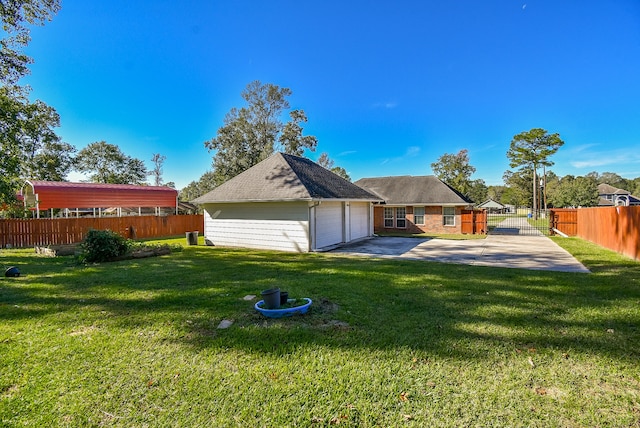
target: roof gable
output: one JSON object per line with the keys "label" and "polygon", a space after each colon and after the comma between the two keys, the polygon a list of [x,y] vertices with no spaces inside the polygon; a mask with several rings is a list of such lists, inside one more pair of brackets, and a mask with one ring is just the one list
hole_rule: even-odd
{"label": "roof gable", "polygon": [[312,161],[305,158],[283,153],[276,153],[268,158],[222,184],[206,194],[194,200],[195,203],[268,201],[331,199],[375,201],[379,199],[374,195]]}
{"label": "roof gable", "polygon": [[388,177],[366,178],[361,179],[355,182],[355,184],[366,189],[384,199],[388,205],[415,205],[419,204],[430,205],[467,205],[473,203],[433,175],[429,176],[398,176]]}
{"label": "roof gable", "polygon": [[501,209],[505,208],[505,205],[492,199],[490,199],[477,206],[480,208],[494,208]]}

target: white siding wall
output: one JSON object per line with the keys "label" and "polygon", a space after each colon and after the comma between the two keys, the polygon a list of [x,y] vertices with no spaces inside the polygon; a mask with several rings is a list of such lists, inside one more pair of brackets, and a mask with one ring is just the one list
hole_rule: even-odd
{"label": "white siding wall", "polygon": [[370,203],[364,203],[350,202],[350,240],[360,239],[369,236],[370,226]]}
{"label": "white siding wall", "polygon": [[297,252],[309,252],[309,224],[308,220],[309,208],[307,202],[282,202],[276,203],[266,202],[262,203],[210,204],[205,205],[205,238],[215,245],[261,249],[270,249]]}

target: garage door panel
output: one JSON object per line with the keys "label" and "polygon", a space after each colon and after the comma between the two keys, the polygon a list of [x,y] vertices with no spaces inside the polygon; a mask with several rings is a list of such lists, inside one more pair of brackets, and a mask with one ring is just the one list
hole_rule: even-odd
{"label": "garage door panel", "polygon": [[369,204],[362,204],[352,203],[350,207],[350,222],[351,240],[363,238],[369,235]]}
{"label": "garage door panel", "polygon": [[316,248],[321,248],[332,245],[338,244],[343,242],[343,211],[341,203],[324,203],[316,207]]}

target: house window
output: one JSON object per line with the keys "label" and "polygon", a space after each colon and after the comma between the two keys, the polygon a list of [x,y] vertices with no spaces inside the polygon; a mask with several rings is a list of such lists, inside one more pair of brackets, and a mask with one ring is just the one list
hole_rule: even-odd
{"label": "house window", "polygon": [[443,207],[443,225],[446,226],[455,226],[455,207]]}
{"label": "house window", "polygon": [[399,228],[406,228],[406,208],[404,207],[399,207],[397,208],[396,209],[396,227]]}
{"label": "house window", "polygon": [[384,207],[384,227],[387,228],[392,228],[393,226],[394,212],[393,208]]}
{"label": "house window", "polygon": [[414,224],[421,225],[425,225],[424,220],[425,208],[423,207],[414,207]]}

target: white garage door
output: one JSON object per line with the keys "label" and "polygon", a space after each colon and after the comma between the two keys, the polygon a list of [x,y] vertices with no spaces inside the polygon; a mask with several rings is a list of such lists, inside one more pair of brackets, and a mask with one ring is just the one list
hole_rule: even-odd
{"label": "white garage door", "polygon": [[369,235],[369,203],[351,203],[350,208],[350,240],[353,240],[366,237]]}
{"label": "white garage door", "polygon": [[338,244],[343,242],[343,215],[342,202],[330,203],[324,202],[315,208],[316,212],[315,218],[316,240],[315,248],[317,249],[332,245]]}

